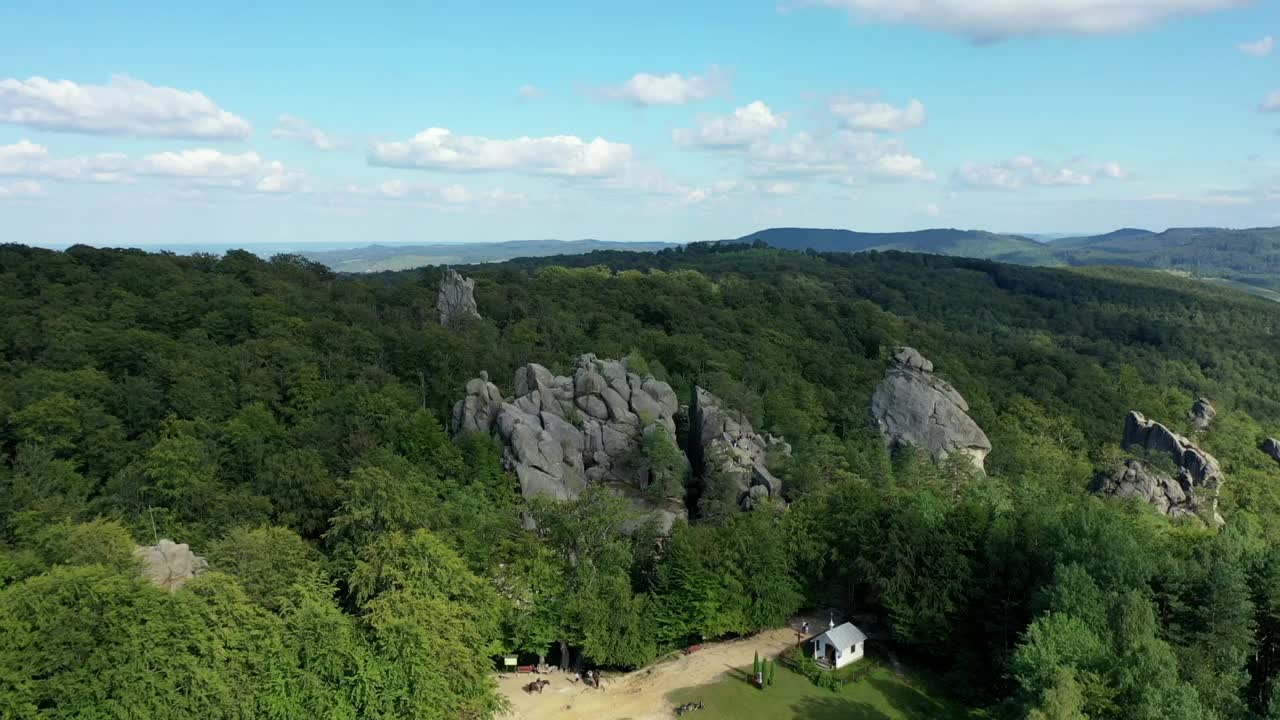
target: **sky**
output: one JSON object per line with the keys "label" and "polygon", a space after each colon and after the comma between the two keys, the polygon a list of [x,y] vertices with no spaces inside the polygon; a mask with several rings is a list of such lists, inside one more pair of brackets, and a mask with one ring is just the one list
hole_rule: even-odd
{"label": "sky", "polygon": [[1273,0],[781,0],[601,2],[211,2],[13,0],[0,4],[0,243],[120,245],[463,242],[553,238],[681,242],[736,237],[777,225],[880,231],[951,227],[1034,233],[1093,233],[1124,227],[1280,226],[1280,4]]}

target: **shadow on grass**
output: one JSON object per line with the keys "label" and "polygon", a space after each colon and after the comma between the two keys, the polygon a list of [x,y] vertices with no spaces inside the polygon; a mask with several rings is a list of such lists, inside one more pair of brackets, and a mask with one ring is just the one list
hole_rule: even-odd
{"label": "shadow on grass", "polygon": [[884,697],[891,707],[904,717],[913,720],[941,720],[957,717],[953,708],[903,683],[872,677],[862,681],[869,683],[880,695]]}
{"label": "shadow on grass", "polygon": [[790,708],[797,717],[806,720],[892,720],[888,715],[867,703],[836,697],[817,697],[802,699]]}

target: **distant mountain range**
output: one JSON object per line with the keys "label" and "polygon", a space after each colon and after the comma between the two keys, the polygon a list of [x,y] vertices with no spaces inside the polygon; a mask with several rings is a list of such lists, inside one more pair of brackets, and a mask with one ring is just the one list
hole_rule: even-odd
{"label": "distant mountain range", "polygon": [[300,252],[306,258],[325,265],[338,272],[364,273],[401,270],[430,265],[473,264],[503,261],[518,257],[538,257],[583,254],[598,250],[654,251],[677,246],[673,243],[653,242],[620,242],[586,239],[573,241],[553,240],[532,240],[485,243],[448,243],[409,245],[372,245],[350,249]]}
{"label": "distant mountain range", "polygon": [[871,250],[895,250],[975,257],[1020,264],[1045,265],[1115,265],[1167,270],[1233,286],[1280,300],[1280,228],[1227,229],[1219,228],[1174,228],[1161,232],[1127,228],[1100,235],[1058,238],[1043,243],[1021,235],[991,233],[971,230],[939,229],[893,233],[863,233],[838,229],[776,228],[754,233],[722,243],[752,243],[758,239],[776,248],[830,252],[859,252]]}
{"label": "distant mountain range", "polygon": [[[1219,228],[1174,228],[1160,232],[1130,228],[1089,236],[1026,235],[955,229],[932,229],[908,232],[870,233],[839,229],[771,228],[719,243],[748,244],[758,241],[779,249],[852,252],[896,250],[981,258],[1017,264],[1051,266],[1115,265],[1166,270],[1228,285],[1280,300],[1280,228],[1227,229]],[[532,240],[489,243],[447,243],[412,245],[374,245],[350,249],[301,251],[306,257],[341,272],[380,272],[432,265],[461,265],[503,261],[519,257],[539,257],[583,254],[598,250],[655,251],[679,246],[673,243],[645,242]]]}

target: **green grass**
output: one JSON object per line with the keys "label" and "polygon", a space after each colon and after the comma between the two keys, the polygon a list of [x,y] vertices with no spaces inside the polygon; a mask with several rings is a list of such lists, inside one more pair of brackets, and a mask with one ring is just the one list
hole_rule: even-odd
{"label": "green grass", "polygon": [[[819,688],[807,679],[781,666],[777,667],[774,685],[759,690],[748,683],[748,669],[732,670],[728,679],[709,685],[681,689],[667,696],[672,708],[686,702],[703,701],[705,708],[685,716],[691,720],[740,720],[746,718],[767,718],[777,720],[964,720],[981,716],[940,695],[936,689],[918,678],[896,675],[892,669],[876,664],[873,672],[835,692]],[[840,672],[850,671],[862,664],[876,660],[866,659]]]}

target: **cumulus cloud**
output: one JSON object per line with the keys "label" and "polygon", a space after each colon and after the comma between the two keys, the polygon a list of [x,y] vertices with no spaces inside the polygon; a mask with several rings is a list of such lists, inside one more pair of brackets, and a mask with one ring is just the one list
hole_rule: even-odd
{"label": "cumulus cloud", "polygon": [[942,214],[942,209],[937,203],[927,203],[921,207],[922,212],[929,217],[937,218]]}
{"label": "cumulus cloud", "polygon": [[933,180],[937,176],[920,158],[909,153],[901,141],[873,133],[843,130],[827,135],[820,135],[808,132],[797,132],[779,142],[758,143],[747,149],[746,157],[750,171],[757,176],[804,176],[856,182],[867,177],[904,180]]}
{"label": "cumulus cloud", "polygon": [[730,83],[728,74],[715,67],[703,75],[684,75],[677,73],[658,75],[647,73],[638,73],[621,85],[602,89],[597,93],[605,99],[643,106],[662,105],[684,105],[728,93]]}
{"label": "cumulus cloud", "polygon": [[175,138],[209,140],[241,140],[250,137],[252,128],[246,120],[223,109],[202,93],[152,85],[125,75],[114,75],[106,85],[84,85],[68,80],[53,81],[39,76],[21,80],[13,78],[0,79],[0,122],[42,130],[155,138]]}
{"label": "cumulus cloud", "polygon": [[840,120],[845,127],[856,130],[898,132],[924,125],[926,120],[926,110],[924,104],[918,100],[912,98],[903,108],[881,101],[850,98],[836,98],[831,101],[828,106],[831,113]]}
{"label": "cumulus cloud", "polygon": [[375,143],[368,154],[368,163],[378,166],[468,172],[506,171],[529,174],[587,178],[612,176],[623,172],[632,160],[633,150],[629,144],[610,142],[598,137],[589,141],[575,136],[523,137],[512,139],[493,139],[484,137],[456,135],[444,128],[428,128],[406,141]]}
{"label": "cumulus cloud", "polygon": [[816,5],[845,10],[859,21],[917,25],[986,41],[1019,35],[1058,34],[1096,35],[1131,31],[1154,25],[1173,18],[1214,12],[1247,5],[1253,0],[798,0],[798,5]]}
{"label": "cumulus cloud", "polygon": [[1269,93],[1264,99],[1258,108],[1263,112],[1271,112],[1280,111],[1280,90],[1276,90]]}
{"label": "cumulus cloud", "polygon": [[702,115],[697,118],[698,127],[694,129],[675,129],[671,136],[677,146],[688,148],[730,148],[746,146],[770,136],[773,132],[787,127],[787,121],[784,116],[773,112],[764,102],[757,100],[726,115]]}
{"label": "cumulus cloud", "polygon": [[146,177],[175,179],[185,186],[222,187],[262,193],[286,193],[305,189],[306,174],[284,166],[281,162],[264,160],[255,152],[229,154],[213,149],[195,149],[151,154],[135,159],[120,153],[114,153],[64,158],[53,157],[45,147],[25,140],[0,147],[0,175],[34,180],[43,179],[88,182],[131,182]]}
{"label": "cumulus cloud", "polygon": [[1253,42],[1245,42],[1237,45],[1237,49],[1244,54],[1255,57],[1264,57],[1270,55],[1274,49],[1274,40],[1272,36],[1268,35],[1261,39]]}
{"label": "cumulus cloud", "polygon": [[272,136],[279,139],[298,141],[315,149],[325,151],[339,150],[347,146],[346,140],[312,126],[309,122],[302,118],[289,115],[280,115],[277,121],[277,127],[272,131]]}
{"label": "cumulus cloud", "polygon": [[1022,155],[999,163],[965,163],[958,168],[954,179],[961,184],[973,187],[1006,190],[1018,190],[1028,186],[1081,186],[1090,185],[1100,178],[1119,180],[1127,177],[1126,171],[1117,163],[1113,161],[1097,164],[1075,161],[1058,165],[1052,165],[1030,156]]}

